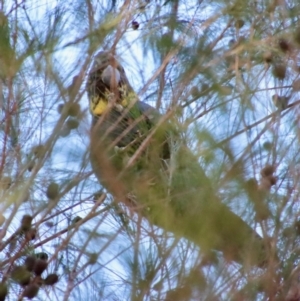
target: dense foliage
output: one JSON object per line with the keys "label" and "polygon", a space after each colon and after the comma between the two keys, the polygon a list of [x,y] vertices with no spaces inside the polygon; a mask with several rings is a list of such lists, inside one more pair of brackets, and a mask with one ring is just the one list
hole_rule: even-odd
{"label": "dense foliage", "polygon": [[[80,1],[2,1],[0,5],[0,127],[1,267],[0,300],[20,300],[24,297],[40,300],[280,300],[290,301],[300,300],[299,267],[299,162],[300,44],[300,5],[295,1],[182,1],[176,0]],[[86,91],[86,77],[95,54],[102,49],[117,51],[130,82],[141,99],[169,116],[204,170],[216,192],[225,203],[261,235],[269,256],[264,269],[244,267],[217,253],[204,257],[194,244],[152,225],[102,190],[92,172],[89,159],[90,116]]]}

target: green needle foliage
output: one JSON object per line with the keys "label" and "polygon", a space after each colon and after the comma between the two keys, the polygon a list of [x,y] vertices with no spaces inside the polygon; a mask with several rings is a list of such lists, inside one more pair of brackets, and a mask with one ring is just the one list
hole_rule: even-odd
{"label": "green needle foliage", "polygon": [[[184,1],[148,0],[118,1],[4,1],[0,5],[0,248],[0,300],[166,300],[278,300],[291,301],[300,299],[299,280],[299,214],[299,103],[300,5],[295,1]],[[111,52],[119,61],[121,66],[114,66],[122,75],[124,70],[132,93],[126,94],[128,105],[122,104],[112,123],[99,115],[96,124],[92,122],[88,80],[98,51]],[[121,138],[116,128],[125,115],[133,130]],[[114,90],[109,96],[112,105],[124,91]],[[144,115],[149,104],[155,109]],[[108,82],[109,68],[103,77]]]}

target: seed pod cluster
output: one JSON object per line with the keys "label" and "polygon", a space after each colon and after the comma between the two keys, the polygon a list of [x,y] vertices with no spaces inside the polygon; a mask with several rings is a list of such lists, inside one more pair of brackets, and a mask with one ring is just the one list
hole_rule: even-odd
{"label": "seed pod cluster", "polygon": [[48,199],[52,200],[56,198],[58,196],[59,192],[59,185],[57,183],[53,182],[51,182],[48,186],[47,188],[46,195],[48,198]]}
{"label": "seed pod cluster", "polygon": [[11,273],[11,276],[12,280],[13,280],[22,286],[25,286],[29,284],[31,280],[31,273],[27,270],[26,266],[17,266],[15,267],[14,267]]}
{"label": "seed pod cluster", "polygon": [[66,124],[65,124],[68,129],[71,130],[77,129],[80,123],[80,122],[77,118],[71,117],[69,117],[66,122]]}
{"label": "seed pod cluster", "polygon": [[67,127],[64,125],[61,129],[59,135],[62,137],[66,137],[70,134],[71,130]]}
{"label": "seed pod cluster", "polygon": [[21,230],[24,232],[26,232],[30,230],[32,225],[32,218],[33,220],[32,216],[28,215],[24,215],[22,218],[21,223]]}
{"label": "seed pod cluster", "polygon": [[79,104],[77,103],[67,103],[65,104],[59,104],[57,108],[57,111],[61,114],[66,114],[68,116],[74,117],[78,117],[80,115],[81,109]]}
{"label": "seed pod cluster", "polygon": [[277,181],[277,177],[273,175],[275,171],[275,167],[272,165],[266,165],[261,171],[261,176],[260,189],[266,191],[270,191],[271,187],[275,185]]}
{"label": "seed pod cluster", "polygon": [[32,148],[32,152],[33,154],[36,158],[40,158],[43,154],[45,151],[45,146],[41,144],[40,144],[38,145],[37,145]]}
{"label": "seed pod cluster", "polygon": [[133,30],[137,30],[139,27],[139,22],[138,22],[134,20],[134,21],[131,22],[131,26]]}
{"label": "seed pod cluster", "polygon": [[[15,266],[12,270],[10,275],[12,280],[24,288],[23,292],[23,296],[29,298],[27,299],[32,299],[37,296],[39,290],[42,285],[47,285],[51,286],[55,284],[59,281],[59,276],[55,273],[50,273],[44,278],[41,276],[46,270],[48,266],[48,256],[46,252],[41,252],[34,255],[30,255],[26,256],[25,260],[23,265]],[[7,287],[5,283],[0,283],[0,301],[5,299],[8,292]]]}
{"label": "seed pod cluster", "polygon": [[59,104],[57,108],[58,113],[63,114],[64,114],[68,117],[65,123],[60,130],[59,135],[62,137],[67,137],[71,132],[73,130],[77,129],[80,123],[80,119],[81,109],[79,104],[77,103],[68,103],[64,104]]}
{"label": "seed pod cluster", "polygon": [[272,100],[275,106],[281,111],[287,109],[290,97],[288,96],[281,96],[277,94],[276,94],[272,96]]}
{"label": "seed pod cluster", "polygon": [[53,273],[49,274],[48,274],[46,278],[44,280],[44,284],[47,285],[52,285],[56,284],[59,280],[59,278],[57,274]]}
{"label": "seed pod cluster", "polygon": [[239,20],[236,20],[235,25],[235,27],[239,29],[243,27],[245,25],[245,21],[241,19],[237,19]]}
{"label": "seed pod cluster", "polygon": [[285,38],[280,38],[278,42],[278,46],[281,51],[285,53],[291,50],[291,46],[288,40],[284,39]]}
{"label": "seed pod cluster", "polygon": [[39,286],[35,283],[33,283],[29,285],[24,289],[23,295],[29,299],[33,299],[38,293],[39,289]]}
{"label": "seed pod cluster", "polygon": [[26,257],[24,264],[26,268],[29,272],[32,272],[34,268],[36,260],[36,258],[37,257],[33,256],[30,255]]}
{"label": "seed pod cluster", "polygon": [[46,260],[47,262],[48,258],[49,258],[47,253],[43,252],[38,252],[40,253],[36,253],[35,256],[35,257],[39,259]]}
{"label": "seed pod cluster", "polygon": [[280,80],[283,80],[286,76],[287,71],[287,67],[286,64],[282,63],[277,63],[273,65],[272,73],[274,77]]}

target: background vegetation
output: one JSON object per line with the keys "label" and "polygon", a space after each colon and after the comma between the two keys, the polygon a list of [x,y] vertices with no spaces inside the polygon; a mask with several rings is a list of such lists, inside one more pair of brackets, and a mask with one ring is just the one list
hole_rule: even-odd
{"label": "background vegetation", "polygon": [[[296,1],[267,0],[246,2],[242,0],[230,1],[133,0],[91,1],[4,1],[0,2],[0,160],[1,228],[0,261],[1,271],[0,300],[15,300],[29,297],[38,300],[237,300],[300,300],[299,267],[299,213],[299,161],[300,21],[300,4]],[[265,269],[244,270],[241,266],[220,257],[203,258],[197,247],[185,240],[176,238],[130,214],[122,205],[114,203],[110,195],[98,192],[100,188],[88,162],[90,117],[85,89],[86,76],[94,54],[99,50],[116,48],[129,79],[141,99],[151,104],[163,113],[170,110],[190,147],[198,157],[213,185],[228,205],[261,234],[268,248],[270,259]]]}

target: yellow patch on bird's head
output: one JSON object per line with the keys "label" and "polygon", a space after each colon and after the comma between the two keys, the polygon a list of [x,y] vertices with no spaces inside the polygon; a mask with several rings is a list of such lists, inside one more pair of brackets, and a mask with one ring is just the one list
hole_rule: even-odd
{"label": "yellow patch on bird's head", "polygon": [[128,93],[127,85],[123,85],[119,87],[118,88],[121,98],[122,99],[116,100],[115,97],[114,93],[113,93],[108,90],[107,89],[103,95],[94,95],[90,97],[90,109],[91,113],[95,116],[100,116],[108,110],[114,107],[116,107],[118,111],[121,111],[123,107],[124,109],[129,106],[131,106],[138,100],[137,96],[134,92],[130,91]]}
{"label": "yellow patch on bird's head", "polygon": [[104,99],[97,95],[93,96],[92,96],[90,100],[90,109],[91,113],[95,116],[99,116],[103,114],[108,108],[108,101]]}

